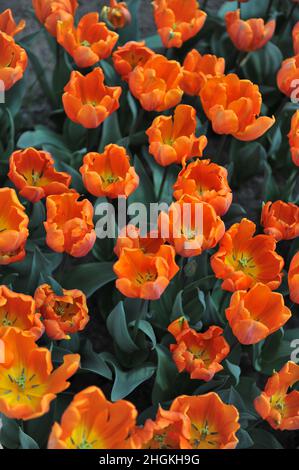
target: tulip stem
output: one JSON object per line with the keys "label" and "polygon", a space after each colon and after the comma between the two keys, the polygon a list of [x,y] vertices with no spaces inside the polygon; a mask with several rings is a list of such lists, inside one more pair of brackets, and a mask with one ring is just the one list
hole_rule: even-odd
{"label": "tulip stem", "polygon": [[289,22],[290,21],[295,10],[298,5],[298,3],[293,3],[293,4],[287,17],[282,31],[280,34],[280,37],[283,37],[285,33],[288,26]]}
{"label": "tulip stem", "polygon": [[223,159],[221,160],[221,155],[223,152],[225,148],[227,142],[228,136],[229,135],[226,134],[222,135],[220,143],[218,149],[216,157],[216,162],[223,161]]}
{"label": "tulip stem", "polygon": [[269,2],[265,17],[267,18],[265,19],[268,19],[270,15],[273,3],[274,0],[269,0]]}
{"label": "tulip stem", "polygon": [[138,333],[140,322],[143,318],[145,316],[147,304],[147,300],[143,299],[142,299],[138,316],[135,321],[134,325],[133,334],[133,341],[135,341]]}
{"label": "tulip stem", "polygon": [[93,129],[87,129],[86,138],[86,144],[87,152],[91,152],[92,150],[92,145]]}
{"label": "tulip stem", "polygon": [[208,0],[205,0],[203,1],[202,10],[206,10],[207,6]]}
{"label": "tulip stem", "polygon": [[163,172],[163,178],[161,183],[160,190],[158,196],[158,202],[160,202],[161,198],[162,197],[164,188],[168,173],[168,168],[170,167],[166,166],[168,167],[164,167]]}

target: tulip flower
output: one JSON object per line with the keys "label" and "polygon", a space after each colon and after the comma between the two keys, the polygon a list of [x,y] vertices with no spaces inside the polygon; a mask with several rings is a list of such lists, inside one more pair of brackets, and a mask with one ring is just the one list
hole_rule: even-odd
{"label": "tulip flower", "polygon": [[135,68],[137,65],[144,66],[147,61],[153,56],[154,56],[154,52],[150,49],[146,47],[144,42],[139,42],[131,41],[122,46],[118,47],[116,51],[112,55],[114,67],[117,73],[121,76],[122,80],[128,81],[129,75]]}
{"label": "tulip flower", "polygon": [[40,22],[44,25],[47,30],[52,36],[56,36],[57,30],[57,25],[58,21],[67,21],[72,19],[75,15],[76,11],[78,7],[78,0],[32,0],[34,10],[37,17]]}
{"label": "tulip flower", "polygon": [[299,207],[295,204],[283,202],[279,200],[272,203],[270,201],[263,205],[261,217],[261,224],[264,228],[264,233],[271,235],[276,239],[276,241],[293,239],[299,236]]}
{"label": "tulip flower", "polygon": [[283,326],[291,317],[291,312],[284,304],[284,298],[280,293],[272,292],[268,286],[257,282],[249,291],[237,291],[232,295],[229,306],[226,310],[226,316],[234,335],[235,335],[240,343],[247,345],[255,344],[269,336]]}
{"label": "tulip flower", "polygon": [[193,96],[198,96],[203,86],[210,78],[224,75],[225,65],[225,59],[216,57],[217,56],[209,54],[201,55],[196,49],[192,49],[185,57],[183,65],[183,77],[181,83],[181,87],[186,94]]}
{"label": "tulip flower", "polygon": [[277,83],[278,87],[282,93],[289,97],[291,97],[294,92],[295,99],[298,95],[298,92],[297,92],[299,80],[299,55],[289,58],[285,59],[282,63],[281,67],[277,75]]}
{"label": "tulip flower", "polygon": [[180,103],[183,93],[180,84],[182,77],[182,72],[180,64],[176,61],[168,59],[162,55],[155,54],[143,65],[136,66],[129,76],[129,85],[131,93],[139,100],[142,107],[148,111],[155,111],[160,112],[173,107]]}
{"label": "tulip flower", "polygon": [[104,74],[101,68],[98,67],[84,77],[79,71],[72,71],[70,80],[64,89],[65,92],[62,98],[65,111],[69,118],[76,123],[81,125],[86,128],[96,128],[108,117],[119,108],[119,98],[122,91],[120,87],[109,87],[104,84]]}
{"label": "tulip flower", "polygon": [[232,225],[224,235],[220,242],[218,251],[211,258],[211,266],[217,279],[223,279],[222,288],[226,290],[233,292],[237,290],[247,290],[258,282],[263,283],[273,290],[278,288],[282,279],[282,271],[284,263],[283,258],[275,252],[276,244],[274,237],[270,235],[254,235],[256,227],[252,221],[244,218],[241,222]]}
{"label": "tulip flower", "polygon": [[93,221],[93,207],[90,201],[86,199],[78,201],[80,195],[76,193],[66,193],[59,195],[48,196],[46,200],[47,214],[47,219],[44,225],[47,233],[46,240],[47,245],[53,250],[60,253],[65,252],[74,257],[83,257],[91,250],[95,242],[96,238]]}
{"label": "tulip flower", "polygon": [[80,169],[82,176],[84,185],[89,192],[95,196],[100,197],[106,196],[110,198],[127,197],[135,191],[139,184],[139,178],[133,166],[130,165],[130,160],[125,148],[115,144],[111,144],[106,146],[103,153],[91,152],[84,156],[83,160],[83,164]]}
{"label": "tulip flower", "polygon": [[44,327],[40,319],[41,315],[36,307],[34,300],[31,296],[14,292],[4,285],[0,285],[0,337],[4,334],[8,328],[13,328],[19,331],[23,331],[33,336],[36,341],[41,337],[44,331]]}
{"label": "tulip flower", "polygon": [[119,2],[115,0],[110,0],[110,6],[104,6],[101,14],[102,18],[110,24],[116,29],[121,29],[131,22],[131,15],[126,2]]}
{"label": "tulip flower", "polygon": [[299,304],[299,252],[297,252],[293,257],[290,264],[288,274],[288,283],[290,295],[290,298],[293,303]]}
{"label": "tulip flower", "polygon": [[274,34],[276,25],[276,20],[269,20],[266,24],[262,18],[252,18],[246,21],[240,19],[240,10],[231,11],[226,13],[225,18],[227,32],[235,47],[240,50],[248,52],[257,50],[263,47],[270,41]]}
{"label": "tulip flower", "polygon": [[107,400],[101,390],[95,386],[91,386],[76,394],[70,404],[64,412],[61,419],[61,423],[55,422],[52,428],[48,443],[48,449],[122,449],[126,448],[127,441],[136,423],[137,411],[134,405],[127,401],[119,400],[114,403]]}
{"label": "tulip flower", "polygon": [[25,28],[26,24],[25,20],[21,20],[17,25],[16,23],[13,16],[11,9],[7,9],[1,13],[0,16],[0,31],[5,33],[10,36],[13,37],[21,32]]}
{"label": "tulip flower", "polygon": [[145,132],[148,136],[150,145],[149,148],[149,153],[153,155],[158,164],[162,166],[167,166],[174,163],[185,165],[187,160],[196,156],[201,157],[207,144],[207,139],[205,136],[195,137],[196,127],[196,111],[192,106],[182,105],[178,105],[174,112],[174,116],[159,116],[153,120],[151,127]]}
{"label": "tulip flower", "polygon": [[173,248],[166,245],[162,245],[157,253],[153,254],[145,254],[142,249],[138,249],[123,248],[118,261],[114,265],[114,271],[117,276],[116,285],[117,289],[125,296],[133,298],[140,298],[150,300],[154,300],[159,299],[171,280],[175,275],[179,269],[175,261],[175,253]]}
{"label": "tulip flower", "polygon": [[267,382],[264,391],[255,399],[254,404],[256,410],[263,419],[266,420],[273,429],[286,430],[299,430],[299,392],[296,390],[289,391],[290,387],[299,381],[299,365],[291,361],[288,361],[279,372],[274,372]]}
{"label": "tulip flower", "polygon": [[163,44],[166,48],[175,47],[180,48],[184,42],[193,37],[202,29],[207,17],[206,13],[199,9],[199,6],[197,0],[188,0],[188,3],[184,0],[154,0],[153,2],[155,22]]}
{"label": "tulip flower", "polygon": [[8,176],[18,189],[21,196],[34,203],[49,195],[65,193],[69,191],[69,186],[71,182],[71,176],[64,172],[59,172],[54,169],[54,161],[51,155],[47,152],[37,150],[33,148],[26,148],[26,149],[13,152],[9,161],[9,171]]}
{"label": "tulip flower", "polygon": [[5,186],[4,188],[0,188],[0,219],[1,223],[0,228],[0,265],[5,265],[19,261],[21,261],[25,256],[25,246],[29,233],[28,229],[29,219],[25,212],[24,206],[20,203],[14,190]]}
{"label": "tulip flower", "polygon": [[173,187],[174,189],[174,198],[178,200],[186,194],[191,196],[199,200],[210,204],[215,210],[217,215],[222,216],[228,211],[232,201],[232,192],[229,186],[227,178],[227,170],[223,167],[211,162],[210,160],[203,160],[197,159],[181,170]]}
{"label": "tulip flower", "polygon": [[140,233],[140,229],[133,225],[130,224],[121,230],[116,243],[114,250],[115,253],[119,258],[124,247],[125,248],[136,248],[141,249],[144,253],[149,254],[155,255],[159,250],[164,243],[164,241],[159,235],[157,230],[153,230],[144,236]]}
{"label": "tulip flower", "polygon": [[71,385],[67,381],[71,376],[75,374],[79,366],[80,356],[77,354],[69,354],[65,355],[61,366],[54,370],[53,367],[50,350],[46,348],[40,347],[36,344],[33,336],[10,327],[1,338],[4,346],[5,356],[4,362],[0,364],[0,412],[10,419],[17,419],[28,420],[40,417],[48,412],[50,407],[50,403],[55,399],[57,394],[67,389]]}
{"label": "tulip flower", "polygon": [[14,39],[0,30],[0,79],[4,84],[4,90],[8,90],[18,81],[22,78],[27,67],[28,58],[25,50],[15,43]]}
{"label": "tulip flower", "polygon": [[183,257],[199,256],[205,250],[215,247],[225,232],[225,227],[223,222],[210,204],[198,200],[188,195],[184,195],[180,200],[171,204],[168,213],[161,212],[158,220],[159,232],[175,249],[176,253]]}
{"label": "tulip flower", "polygon": [[73,18],[64,22],[60,20],[57,25],[57,40],[73,58],[77,66],[81,68],[89,67],[110,56],[115,45],[118,39],[118,34],[109,30],[103,22],[99,22],[99,14],[94,12],[84,15],[80,20],[77,27],[75,27]]}
{"label": "tulip flower", "polygon": [[211,121],[214,132],[221,134],[231,134],[237,139],[243,141],[249,141],[254,140],[262,136],[275,122],[275,117],[270,118],[266,116],[258,117],[261,111],[262,99],[258,86],[253,84],[250,80],[240,79],[234,74],[230,74],[223,77],[216,77],[209,79],[200,92],[201,103],[208,118]]}
{"label": "tulip flower", "polygon": [[[175,336],[176,344],[171,344],[170,349],[174,361],[180,373],[184,371],[190,374],[190,379],[198,379],[206,381],[211,381],[215,374],[223,369],[221,362],[229,353],[230,348],[223,336],[223,330],[216,326],[211,326],[203,333],[199,333],[195,330],[189,327],[188,322],[184,320],[184,328],[181,333],[177,334],[177,322],[183,321],[179,318],[169,325],[168,330]],[[172,327],[174,327],[174,334],[172,328]]]}
{"label": "tulip flower", "polygon": [[84,329],[89,320],[88,310],[84,293],[78,289],[68,290],[63,289],[63,295],[56,295],[51,286],[47,284],[43,284],[36,289],[34,296],[37,310],[41,312],[47,335],[54,340],[70,339],[69,335]]}
{"label": "tulip flower", "polygon": [[288,135],[291,154],[292,159],[293,163],[297,166],[299,166],[299,111],[296,111],[293,116],[291,122],[291,127],[290,131]]}

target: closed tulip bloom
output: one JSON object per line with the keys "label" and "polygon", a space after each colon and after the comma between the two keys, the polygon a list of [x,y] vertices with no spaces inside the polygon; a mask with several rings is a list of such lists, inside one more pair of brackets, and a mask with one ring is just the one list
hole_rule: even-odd
{"label": "closed tulip bloom", "polygon": [[4,334],[8,328],[13,328],[19,331],[23,331],[33,336],[36,341],[41,337],[44,331],[44,327],[40,319],[41,315],[36,308],[35,301],[31,296],[14,292],[4,285],[0,285],[0,337]]}
{"label": "closed tulip bloom", "polygon": [[268,286],[257,282],[249,291],[237,291],[232,295],[229,307],[226,310],[226,317],[234,334],[240,343],[247,345],[255,344],[269,336],[283,326],[291,317],[291,311],[285,306],[283,297],[280,293],[272,292]]}
{"label": "closed tulip bloom", "polygon": [[295,55],[298,55],[299,53],[299,21],[298,21],[293,28],[292,33],[293,43],[293,47]]}
{"label": "closed tulip bloom", "polygon": [[291,154],[292,159],[293,163],[297,166],[299,166],[299,110],[294,113],[294,114],[291,121],[291,127],[290,131],[288,135]]}
{"label": "closed tulip bloom", "polygon": [[55,170],[53,157],[47,152],[38,150],[34,148],[26,148],[26,149],[13,152],[9,161],[9,171],[8,176],[18,189],[21,196],[29,200],[34,203],[49,195],[65,193],[69,191],[69,186],[71,182],[71,176],[64,172],[59,172]]}
{"label": "closed tulip bloom", "polygon": [[273,429],[284,431],[285,430],[299,430],[299,392],[294,389],[290,392],[290,388],[299,381],[299,365],[291,361],[288,361],[279,372],[275,372],[267,381],[264,391],[255,399],[254,404],[256,410],[263,419],[266,420]]}
{"label": "closed tulip bloom", "polygon": [[128,81],[129,75],[135,68],[137,65],[142,66],[155,54],[152,50],[145,46],[145,42],[140,42],[130,41],[124,45],[117,48],[115,52],[113,52],[112,57],[115,70],[120,75],[123,80]]}
{"label": "closed tulip bloom", "polygon": [[197,159],[196,161],[189,163],[189,165],[182,169],[178,176],[177,180],[173,187],[174,189],[174,198],[178,200],[185,194],[189,195],[196,198],[200,201],[209,203],[215,210],[217,215],[222,216],[227,212],[232,202],[232,192],[229,186],[227,178],[227,170],[223,167],[214,163],[209,160],[203,160]]}
{"label": "closed tulip bloom", "polygon": [[12,37],[13,37],[18,34],[25,28],[26,24],[25,20],[21,20],[17,25],[16,23],[13,16],[11,9],[7,9],[1,13],[0,16],[0,31],[1,31]]}
{"label": "closed tulip bloom", "polygon": [[211,121],[214,132],[221,134],[229,134],[242,141],[249,141],[254,140],[262,136],[275,122],[275,117],[270,118],[266,116],[258,117],[261,111],[262,97],[258,87],[248,80],[240,79],[234,74],[230,74],[222,77],[216,77],[209,79],[200,92],[201,103],[208,118]]}
{"label": "closed tulip bloom", "polygon": [[[189,328],[186,320],[187,325],[180,334],[175,336],[176,344],[171,344],[170,349],[174,361],[180,373],[185,371],[189,374],[191,379],[198,379],[206,381],[211,381],[215,374],[223,369],[221,362],[229,353],[230,348],[223,336],[223,330],[216,326],[211,326],[203,333],[198,333],[195,329]],[[167,328],[171,332],[172,328],[172,324]],[[176,325],[173,327],[176,329]]]}
{"label": "closed tulip bloom", "polygon": [[180,103],[183,93],[180,84],[182,77],[182,70],[180,65],[177,61],[169,60],[162,55],[155,54],[143,65],[136,66],[129,76],[129,85],[131,93],[139,100],[142,107],[147,111],[155,111],[160,112],[173,107]]}
{"label": "closed tulip bloom", "polygon": [[293,257],[290,264],[288,274],[288,282],[290,297],[292,302],[298,304],[299,304],[299,252],[297,252]]}
{"label": "closed tulip bloom", "polygon": [[114,265],[114,271],[117,276],[116,287],[123,295],[133,298],[140,298],[150,300],[154,300],[159,299],[169,284],[170,280],[175,276],[179,269],[175,261],[175,253],[173,248],[164,244],[155,255],[146,254],[140,249],[135,249],[123,248],[118,261]]}
{"label": "closed tulip bloom", "polygon": [[233,225],[230,228],[224,235],[220,243],[218,251],[211,257],[211,266],[217,278],[223,280],[222,289],[233,292],[237,290],[247,290],[257,283],[263,283],[273,290],[278,288],[282,279],[282,271],[284,263],[283,258],[275,252],[276,240],[270,235],[254,235],[256,228],[255,224],[251,221],[244,218],[241,222]]}
{"label": "closed tulip bloom", "polygon": [[175,47],[180,48],[184,42],[193,37],[201,30],[205,22],[207,16],[206,13],[200,10],[197,0],[154,0],[153,2],[155,22],[163,44],[166,48]]}
{"label": "closed tulip bloom", "polygon": [[170,408],[170,412],[182,413],[190,420],[188,438],[183,435],[180,438],[180,449],[233,449],[238,445],[238,440],[236,433],[240,428],[238,411],[235,406],[224,404],[218,394],[211,392],[203,395],[193,396],[182,395],[176,398],[173,402]]}
{"label": "closed tulip bloom", "polygon": [[73,19],[64,22],[59,21],[57,25],[57,40],[73,58],[77,66],[81,68],[89,67],[97,63],[97,62],[110,56],[115,45],[118,39],[118,34],[108,29],[104,22],[99,22],[99,13],[93,12],[83,16],[76,27]]}
{"label": "closed tulip bloom", "polygon": [[63,295],[56,295],[51,286],[47,284],[43,284],[36,289],[34,296],[37,310],[41,312],[47,335],[54,340],[70,339],[69,335],[84,329],[89,320],[88,310],[84,293],[78,289],[68,290],[63,289]]}
{"label": "closed tulip bloom", "polygon": [[79,201],[79,194],[75,193],[65,193],[61,195],[48,196],[46,201],[47,213],[47,219],[44,225],[47,233],[46,240],[47,245],[53,250],[60,253],[65,252],[74,257],[84,257],[92,248],[96,239],[96,235],[93,222],[93,207],[90,201],[86,199]]}
{"label": "closed tulip bloom", "polygon": [[130,160],[125,148],[114,144],[108,144],[105,148],[103,153],[91,152],[84,156],[82,167],[80,169],[82,176],[84,185],[89,192],[95,196],[100,197],[106,196],[110,198],[127,197],[135,191],[139,184],[139,178],[133,166],[130,165]]}
{"label": "closed tulip bloom", "polygon": [[116,243],[114,250],[115,254],[119,257],[124,247],[125,248],[136,248],[141,249],[144,253],[149,254],[156,255],[160,248],[164,243],[164,240],[160,237],[157,230],[153,230],[145,235],[146,236],[142,235],[140,229],[133,225],[129,224],[121,230]]}
{"label": "closed tulip bloom", "polygon": [[291,96],[293,92],[295,93],[298,86],[299,80],[299,55],[289,58],[285,59],[282,63],[281,67],[277,75],[277,83],[278,87],[282,93],[289,97]]}
{"label": "closed tulip bloom", "polygon": [[50,403],[55,399],[57,394],[67,389],[70,385],[67,380],[76,373],[79,366],[80,356],[77,354],[68,354],[64,355],[63,362],[61,366],[54,370],[53,367],[50,350],[42,347],[38,347],[33,336],[10,327],[1,338],[4,345],[5,359],[0,365],[0,410],[7,418],[27,420],[37,418],[47,413],[50,407]]}
{"label": "closed tulip bloom", "polygon": [[57,29],[57,25],[58,21],[67,21],[72,19],[75,15],[76,11],[78,7],[78,0],[32,0],[34,10],[37,17],[40,22],[44,25],[47,30],[52,36],[56,36]]}
{"label": "closed tulip bloom", "polygon": [[195,48],[186,55],[183,65],[183,77],[181,83],[181,87],[186,94],[193,96],[198,96],[203,86],[206,82],[209,79],[216,76],[223,76],[225,69],[225,59],[216,57],[217,56],[209,54],[201,55]]}
{"label": "closed tulip bloom", "polygon": [[126,2],[119,2],[115,0],[110,0],[110,6],[104,6],[101,14],[102,18],[110,24],[116,29],[121,29],[131,22],[131,15]]}
{"label": "closed tulip bloom", "polygon": [[250,51],[254,51],[263,47],[274,35],[276,24],[276,20],[270,20],[266,24],[262,18],[252,18],[246,21],[240,19],[240,10],[231,11],[226,13],[225,18],[227,32],[231,40],[237,49],[248,52]]}
{"label": "closed tulip bloom", "polygon": [[192,106],[184,105],[178,105],[174,112],[174,116],[159,116],[154,119],[151,126],[146,132],[148,136],[150,145],[149,148],[149,153],[153,155],[158,164],[162,166],[167,166],[174,163],[185,165],[185,161],[196,156],[201,157],[207,144],[207,139],[205,136],[195,137],[196,127],[196,111]]}
{"label": "closed tulip bloom", "polygon": [[137,410],[133,404],[124,400],[119,400],[114,403],[107,400],[101,390],[95,386],[91,386],[74,395],[73,399],[70,404],[63,413],[60,424],[56,421],[52,428],[48,443],[48,449],[124,449],[131,432],[136,425]]}
{"label": "closed tulip bloom", "polygon": [[271,235],[276,239],[276,241],[293,239],[299,236],[299,208],[296,204],[288,203],[279,200],[272,203],[270,201],[263,205],[261,217],[261,224],[264,228],[264,233]]}
{"label": "closed tulip bloom", "polygon": [[0,188],[0,265],[5,265],[19,261],[21,261],[25,256],[25,246],[29,233],[28,229],[29,219],[25,212],[24,206],[20,203],[14,190],[5,186],[4,188]]}
{"label": "closed tulip bloom", "polygon": [[121,94],[121,87],[109,87],[104,84],[104,74],[101,68],[97,67],[91,72],[84,76],[79,71],[73,71],[70,80],[64,89],[65,92],[62,98],[65,111],[68,117],[74,122],[81,125],[86,128],[96,128],[108,117],[119,108],[119,98]]}
{"label": "closed tulip bloom", "polygon": [[175,248],[176,253],[183,257],[191,257],[200,255],[205,250],[215,247],[224,234],[225,230],[224,224],[211,205],[205,202],[199,201],[191,196],[185,195],[178,201],[171,204],[168,213],[164,212],[160,213],[158,221],[160,234],[164,238]]}
{"label": "closed tulip bloom", "polygon": [[25,50],[15,43],[14,39],[10,36],[0,31],[0,81],[2,81],[4,85],[4,90],[8,90],[18,81],[22,78],[27,67],[28,58]]}

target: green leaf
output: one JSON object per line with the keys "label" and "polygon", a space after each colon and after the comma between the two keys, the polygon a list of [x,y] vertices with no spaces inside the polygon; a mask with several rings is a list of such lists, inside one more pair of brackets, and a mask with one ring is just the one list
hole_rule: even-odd
{"label": "green leaf", "polygon": [[70,271],[66,271],[63,275],[61,283],[66,289],[71,289],[80,286],[80,289],[84,292],[87,297],[89,297],[95,292],[102,287],[112,281],[117,277],[113,271],[113,263],[109,262],[98,263],[96,262],[94,263],[81,264],[73,267]]}
{"label": "green leaf", "polygon": [[35,131],[28,131],[22,134],[17,143],[18,148],[26,148],[31,146],[37,148],[42,148],[43,145],[50,144],[54,146],[64,150],[64,151],[69,152],[62,137],[58,134],[44,126],[36,126]]}
{"label": "green leaf", "polygon": [[238,365],[234,364],[227,360],[224,361],[224,366],[233,377],[234,379],[235,384],[236,386],[239,382],[241,371],[240,367]]}
{"label": "green leaf", "polygon": [[106,322],[107,328],[112,337],[120,349],[125,352],[129,354],[139,350],[138,348],[132,339],[130,333],[128,329],[126,316],[123,303],[121,300],[116,306],[109,315]]}
{"label": "green leaf", "polygon": [[80,363],[80,369],[83,370],[92,372],[105,378],[111,381],[112,377],[112,374],[110,369],[105,362],[100,354],[97,353],[93,350],[91,342],[87,340],[84,345],[84,346],[80,348],[80,354],[81,358]]}
{"label": "green leaf", "polygon": [[22,431],[20,428],[19,433],[20,447],[18,448],[25,449],[39,449],[39,447],[35,440],[27,434]]}
{"label": "green leaf", "polygon": [[174,385],[177,377],[178,373],[176,366],[172,359],[170,352],[162,345],[157,345],[156,350],[158,358],[158,365],[155,380],[152,393],[152,401],[154,404],[169,400],[174,397],[175,391]]}
{"label": "green leaf", "polygon": [[144,166],[139,158],[135,154],[134,161],[134,166],[137,173],[140,179],[139,186],[129,198],[129,204],[132,204],[136,202],[140,203],[141,200],[145,204],[147,204],[155,202],[155,195],[153,186],[151,181],[148,175],[145,170]]}
{"label": "green leaf", "polygon": [[112,143],[116,144],[122,137],[122,136],[119,125],[118,115],[116,111],[110,115],[104,122],[102,126],[102,134],[98,150],[100,153],[104,151],[105,146]]}
{"label": "green leaf", "polygon": [[254,443],[248,432],[243,429],[239,429],[237,433],[237,437],[239,440],[237,447],[237,449],[243,449],[252,448],[252,447]]}
{"label": "green leaf", "polygon": [[281,445],[271,433],[266,431],[262,429],[253,429],[250,433],[250,435],[253,441],[253,444],[252,449],[284,449]]}

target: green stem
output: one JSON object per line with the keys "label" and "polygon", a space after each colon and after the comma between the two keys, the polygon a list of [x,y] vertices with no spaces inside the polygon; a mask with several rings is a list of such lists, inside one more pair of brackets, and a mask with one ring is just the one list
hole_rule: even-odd
{"label": "green stem", "polygon": [[143,318],[144,314],[146,311],[147,300],[143,299],[142,300],[140,307],[140,312],[135,322],[133,332],[133,341],[135,342],[138,333],[140,322]]}
{"label": "green stem", "polygon": [[216,157],[216,161],[220,161],[221,155],[223,152],[225,148],[227,142],[228,136],[229,135],[225,134],[223,135],[222,135],[219,147],[217,153]]}
{"label": "green stem", "polygon": [[268,19],[270,15],[273,3],[274,0],[269,0],[269,2],[265,17],[267,18],[265,19]]}
{"label": "green stem", "polygon": [[298,5],[298,3],[293,3],[293,4],[287,17],[284,25],[283,29],[280,34],[280,37],[283,37],[288,26],[289,22],[290,21],[295,10]]}
{"label": "green stem", "polygon": [[208,0],[205,0],[203,1],[202,10],[206,10],[208,2]]}
{"label": "green stem", "polygon": [[137,118],[130,132],[130,137],[134,135],[137,132],[140,125],[143,120],[145,111],[143,111],[145,110],[141,107],[138,114]]}
{"label": "green stem", "polygon": [[169,167],[167,166],[168,167],[164,167],[163,179],[162,180],[159,193],[158,196],[158,202],[160,202],[161,198],[162,197],[165,184],[167,178],[168,172]]}

